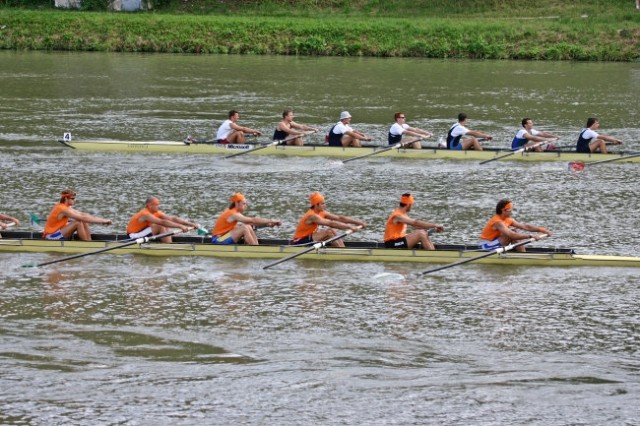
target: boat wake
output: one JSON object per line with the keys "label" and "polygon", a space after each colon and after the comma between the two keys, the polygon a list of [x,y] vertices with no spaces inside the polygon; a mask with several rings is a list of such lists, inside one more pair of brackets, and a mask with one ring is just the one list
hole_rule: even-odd
{"label": "boat wake", "polygon": [[402,274],[398,273],[382,272],[384,273],[379,273],[374,276],[373,279],[377,282],[388,283],[392,283],[405,280],[405,276]]}
{"label": "boat wake", "polygon": [[335,168],[344,166],[344,163],[340,160],[329,160],[325,163],[327,167]]}

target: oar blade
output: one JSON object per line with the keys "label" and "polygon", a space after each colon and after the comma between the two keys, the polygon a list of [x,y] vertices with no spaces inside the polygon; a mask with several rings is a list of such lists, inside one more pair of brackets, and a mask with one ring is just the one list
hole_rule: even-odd
{"label": "oar blade", "polygon": [[583,171],[585,167],[585,163],[581,162],[569,162],[568,165],[568,171],[571,173]]}

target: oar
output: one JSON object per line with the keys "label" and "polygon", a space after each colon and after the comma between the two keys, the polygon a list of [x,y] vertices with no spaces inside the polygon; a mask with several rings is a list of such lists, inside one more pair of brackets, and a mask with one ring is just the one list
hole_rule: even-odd
{"label": "oar", "polygon": [[[27,264],[21,266],[23,267],[39,267],[62,262],[83,257],[118,249],[137,244],[141,244],[161,238],[175,235],[184,232],[179,230],[169,232],[140,238],[120,244],[99,249],[94,251],[78,254],[47,262],[36,264]],[[186,232],[195,228],[189,227]]]}
{"label": "oar", "polygon": [[[501,247],[474,257],[466,259],[428,270],[415,274],[413,275],[419,276],[428,274],[434,272],[439,271],[457,266],[468,263],[497,254],[504,253],[513,249],[517,247],[525,245],[537,240],[534,238],[528,238],[530,239],[523,240],[516,243],[512,243],[504,247]],[[544,238],[548,236],[547,234],[543,234],[539,237]]]}
{"label": "oar", "polygon": [[529,147],[524,146],[521,148],[503,155],[495,157],[491,159],[480,162],[479,164],[484,164],[499,160],[513,155],[532,150],[537,147],[547,143],[547,142],[542,141],[544,142],[539,142]]}
{"label": "oar", "polygon": [[[295,253],[263,267],[265,270],[272,267],[284,262],[300,256],[312,251],[317,250],[332,242],[344,238],[356,231],[349,229],[343,233],[331,238],[327,240],[321,241],[314,244],[312,246],[297,253]],[[361,229],[362,227],[358,225],[357,230]]]}
{"label": "oar", "polygon": [[584,166],[588,166],[607,163],[624,160],[632,158],[639,157],[640,153],[634,153],[630,155],[625,155],[614,158],[610,158],[608,159],[590,162],[569,162],[569,170],[574,169],[583,170]]}
{"label": "oar", "polygon": [[273,146],[281,145],[288,141],[292,140],[315,133],[315,131],[311,131],[313,132],[309,132],[297,135],[293,135],[286,138],[282,140],[277,140],[267,144],[265,144],[255,148],[224,156],[223,158],[226,159],[234,157],[251,153],[260,150]]}
{"label": "oar", "polygon": [[414,139],[403,142],[398,143],[383,149],[374,151],[366,154],[347,159],[342,161],[344,163],[376,155],[385,152],[395,149],[398,149],[410,144],[417,142],[424,138],[420,137]]}

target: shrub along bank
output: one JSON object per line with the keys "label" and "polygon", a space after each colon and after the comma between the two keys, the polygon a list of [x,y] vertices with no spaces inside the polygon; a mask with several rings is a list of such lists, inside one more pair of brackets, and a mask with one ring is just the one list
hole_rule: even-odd
{"label": "shrub along bank", "polygon": [[[237,10],[240,1],[235,0],[236,9],[229,9],[225,14],[198,14],[185,12],[193,9],[202,10],[204,2],[182,2],[181,7],[172,9],[174,13],[146,12],[128,13],[19,9],[0,6],[0,49],[89,51],[258,54],[354,56],[511,59],[617,61],[637,61],[640,57],[640,13],[636,12],[631,1],[626,9],[612,7],[598,14],[580,13],[584,10],[599,11],[597,6],[541,10],[526,0],[521,1],[521,8],[506,9],[495,12],[482,8],[469,15],[460,14],[454,6],[449,14],[427,16],[440,2],[431,2],[431,9],[421,10],[426,14],[412,17],[397,17],[401,14],[371,9],[373,1],[367,2],[369,9],[344,9],[346,2],[339,2],[342,8],[320,8],[310,17],[299,11],[280,16],[285,6],[276,2],[249,2],[244,14]],[[527,11],[537,16],[525,16]],[[449,4],[465,3],[461,0]]]}

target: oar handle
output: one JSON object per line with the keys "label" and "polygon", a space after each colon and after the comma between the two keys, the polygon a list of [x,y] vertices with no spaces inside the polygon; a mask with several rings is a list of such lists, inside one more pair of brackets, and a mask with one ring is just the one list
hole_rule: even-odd
{"label": "oar handle", "polygon": [[308,136],[317,132],[317,130],[312,130],[314,131],[307,131],[300,133],[302,134],[293,135],[289,136],[284,139],[276,141],[279,144],[283,144],[289,141],[297,139],[306,136]]}
{"label": "oar handle", "polygon": [[284,262],[300,256],[314,250],[318,250],[328,244],[332,242],[343,238],[357,231],[358,230],[362,229],[362,225],[357,225],[356,230],[348,229],[343,233],[326,240],[315,243],[311,246],[297,253],[292,254],[284,258],[278,260],[263,267],[264,270],[268,269]]}
{"label": "oar handle", "polygon": [[503,155],[495,157],[491,159],[487,160],[485,160],[479,163],[481,165],[495,161],[504,158],[517,154],[535,149],[537,147],[547,143],[546,141],[541,141],[529,147],[523,147]]}

